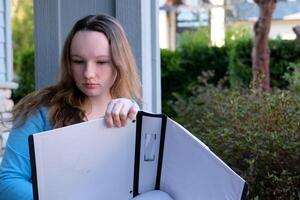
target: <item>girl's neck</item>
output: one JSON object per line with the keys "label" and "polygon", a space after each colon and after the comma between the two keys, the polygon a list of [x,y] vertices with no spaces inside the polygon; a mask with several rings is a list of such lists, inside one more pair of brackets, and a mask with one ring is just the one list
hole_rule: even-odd
{"label": "girl's neck", "polygon": [[107,107],[108,103],[112,100],[112,97],[110,96],[105,96],[107,97],[99,98],[87,97],[86,101],[85,102],[83,107],[85,111],[87,120],[92,120],[100,117],[104,117]]}

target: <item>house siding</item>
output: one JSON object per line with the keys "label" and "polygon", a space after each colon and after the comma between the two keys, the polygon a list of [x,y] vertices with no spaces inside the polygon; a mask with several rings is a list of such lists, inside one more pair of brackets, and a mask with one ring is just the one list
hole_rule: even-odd
{"label": "house siding", "polygon": [[[252,3],[242,2],[238,0],[235,0],[235,5],[234,5],[236,13],[232,20],[246,21],[251,20],[257,20],[257,19],[259,15],[259,9],[257,5],[258,4]],[[300,1],[290,2],[280,2],[280,1],[276,3],[276,6],[273,14],[272,17],[273,20],[282,20],[289,16],[293,15],[298,14],[300,13]]]}
{"label": "house siding", "polygon": [[12,49],[11,32],[10,11],[10,0],[0,0],[0,122],[1,120],[0,127],[0,162],[6,145],[6,141],[12,124],[8,122],[8,119],[11,118],[11,111],[13,107],[14,103],[11,99],[11,90],[17,87],[17,84],[11,82],[13,77],[12,74]]}

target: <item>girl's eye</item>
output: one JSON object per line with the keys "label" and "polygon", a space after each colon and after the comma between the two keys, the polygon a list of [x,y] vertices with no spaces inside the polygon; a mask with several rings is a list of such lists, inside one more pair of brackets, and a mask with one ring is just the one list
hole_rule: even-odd
{"label": "girl's eye", "polygon": [[109,63],[109,61],[96,61],[98,62],[96,63],[101,65]]}
{"label": "girl's eye", "polygon": [[77,64],[81,64],[85,61],[79,60],[72,60],[73,63]]}

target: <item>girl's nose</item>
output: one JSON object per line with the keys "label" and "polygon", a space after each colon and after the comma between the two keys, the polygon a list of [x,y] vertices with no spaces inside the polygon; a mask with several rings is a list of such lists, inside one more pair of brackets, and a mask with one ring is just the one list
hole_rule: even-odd
{"label": "girl's nose", "polygon": [[85,67],[85,69],[84,74],[85,78],[89,79],[94,77],[95,75],[94,67],[93,63],[90,63],[88,62]]}

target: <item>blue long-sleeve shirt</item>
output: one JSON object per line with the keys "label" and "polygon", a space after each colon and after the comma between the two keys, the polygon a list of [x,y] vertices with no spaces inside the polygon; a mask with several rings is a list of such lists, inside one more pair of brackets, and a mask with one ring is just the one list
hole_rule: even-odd
{"label": "blue long-sleeve shirt", "polygon": [[22,126],[14,126],[11,131],[7,143],[6,148],[2,162],[0,166],[0,200],[32,200],[33,196],[31,178],[31,171],[29,154],[28,137],[29,136],[36,133],[52,129],[51,125],[48,118],[48,108],[39,108],[35,113],[30,116]]}

